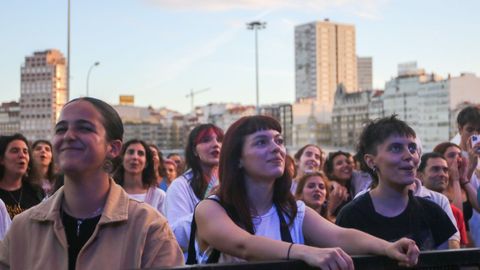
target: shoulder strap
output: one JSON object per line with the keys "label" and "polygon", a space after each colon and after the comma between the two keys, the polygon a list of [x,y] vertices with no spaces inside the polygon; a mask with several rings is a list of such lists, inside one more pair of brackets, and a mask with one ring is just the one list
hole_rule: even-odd
{"label": "shoulder strap", "polygon": [[280,223],[280,226],[281,240],[285,242],[293,243],[292,239],[288,226],[281,210],[280,206],[276,205],[275,206]]}
{"label": "shoulder strap", "polygon": [[[195,218],[195,211],[194,209],[193,219],[192,217],[190,236],[188,248],[188,252],[187,257],[186,264],[189,265],[197,264],[198,262],[196,256],[195,240],[196,232],[196,227],[197,229]],[[217,263],[219,259],[220,255],[219,251],[215,249],[213,249],[207,260],[207,263]],[[221,205],[223,208],[223,206],[217,198],[212,197],[210,198],[205,198],[209,200],[215,201]],[[195,208],[196,210],[196,205]]]}

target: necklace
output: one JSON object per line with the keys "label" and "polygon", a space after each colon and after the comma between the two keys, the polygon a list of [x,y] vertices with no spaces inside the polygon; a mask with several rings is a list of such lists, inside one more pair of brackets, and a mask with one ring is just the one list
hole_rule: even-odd
{"label": "necklace", "polygon": [[77,223],[76,230],[77,237],[79,237],[80,231],[80,227],[82,224],[84,222],[89,219],[91,219],[99,215],[103,211],[103,207],[100,207],[92,213],[89,217],[85,218],[75,218]]}
{"label": "necklace", "polygon": [[[102,213],[104,208],[103,206],[98,208],[97,209],[85,218],[77,218],[73,216],[70,216],[72,218],[76,221],[76,236],[79,237],[80,233],[81,226],[86,220],[91,219],[96,217]],[[61,213],[62,219],[65,213],[64,208],[65,207],[61,207],[60,211]],[[68,214],[66,215],[69,216]]]}
{"label": "necklace", "polygon": [[8,191],[8,193],[12,199],[15,203],[17,208],[21,208],[21,204],[23,192],[23,184],[21,188],[20,189],[20,193],[18,201],[13,194],[12,191]]}

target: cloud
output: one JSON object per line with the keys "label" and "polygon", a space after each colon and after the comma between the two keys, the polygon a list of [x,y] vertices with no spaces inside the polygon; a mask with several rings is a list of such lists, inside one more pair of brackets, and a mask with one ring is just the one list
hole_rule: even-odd
{"label": "cloud", "polygon": [[243,10],[251,10],[255,11],[269,9],[294,9],[300,11],[316,12],[320,11],[324,11],[328,9],[343,9],[359,17],[369,19],[375,19],[379,17],[381,8],[392,0],[302,0],[265,0],[261,1],[255,0],[234,0],[236,1],[221,0],[143,0],[146,2],[164,9],[183,11],[196,11],[217,12]]}

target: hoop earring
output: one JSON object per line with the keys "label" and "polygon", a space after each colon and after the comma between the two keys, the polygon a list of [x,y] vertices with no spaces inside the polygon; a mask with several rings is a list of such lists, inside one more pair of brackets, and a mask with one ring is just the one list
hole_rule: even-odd
{"label": "hoop earring", "polygon": [[103,167],[102,165],[103,170],[109,174],[111,174],[113,171],[113,166],[114,168],[112,160],[108,159],[107,158],[104,162]]}
{"label": "hoop earring", "polygon": [[378,168],[375,164],[372,169],[373,173],[377,174],[378,170]]}

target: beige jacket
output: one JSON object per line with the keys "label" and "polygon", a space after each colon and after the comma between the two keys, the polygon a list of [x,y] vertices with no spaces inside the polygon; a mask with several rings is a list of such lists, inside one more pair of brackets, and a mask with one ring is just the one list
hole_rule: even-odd
{"label": "beige jacket", "polygon": [[[130,199],[127,194],[122,188],[111,180],[111,185],[103,213],[93,234],[80,251],[76,263],[76,269],[124,269],[182,265],[184,261],[182,253],[171,231],[165,218],[147,204]],[[68,253],[66,237],[60,214],[60,209],[63,196],[63,187],[49,199],[15,217],[10,228],[0,246],[0,269],[68,269]]]}

